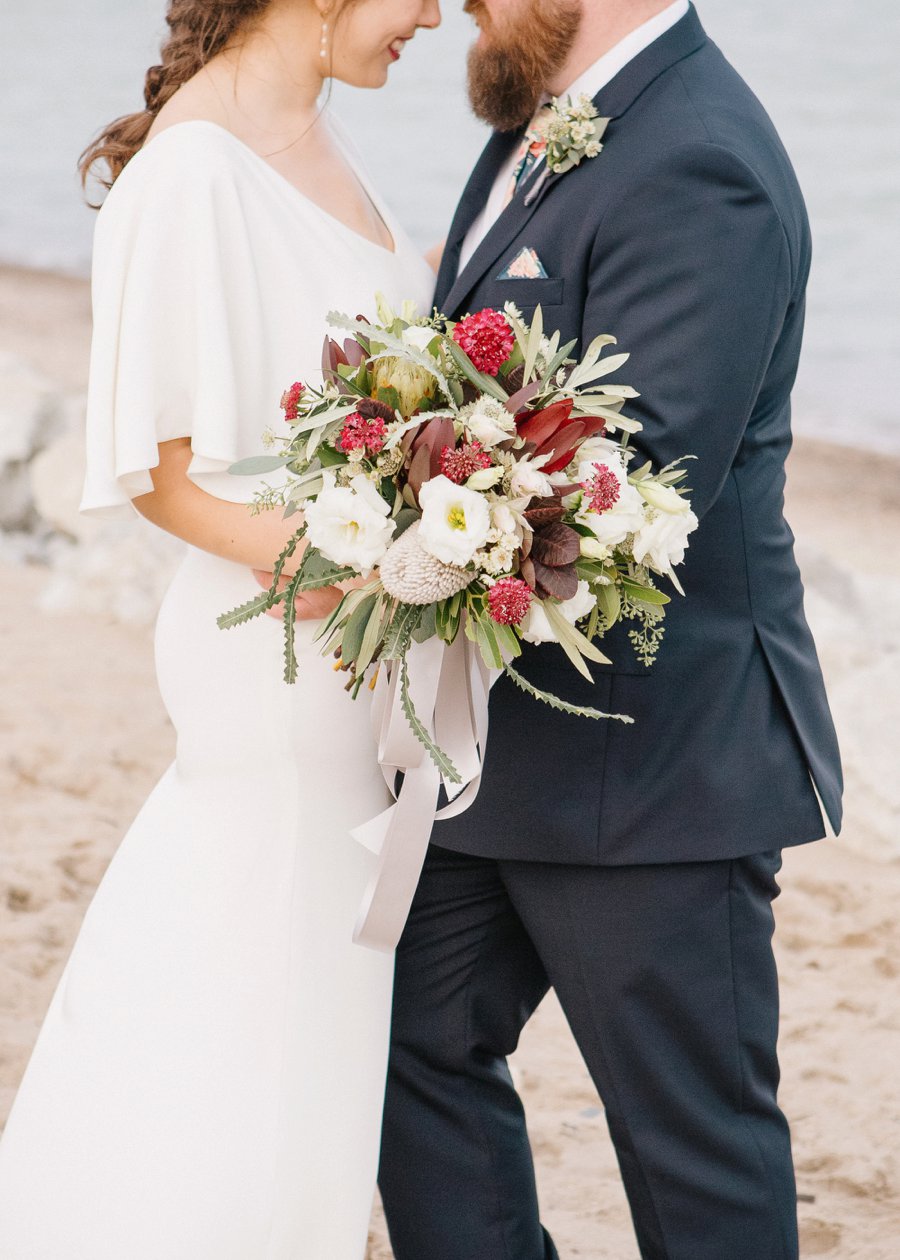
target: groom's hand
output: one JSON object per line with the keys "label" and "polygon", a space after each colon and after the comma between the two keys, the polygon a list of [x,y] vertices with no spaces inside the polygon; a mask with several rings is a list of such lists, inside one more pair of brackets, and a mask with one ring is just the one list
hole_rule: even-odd
{"label": "groom's hand", "polygon": [[[296,617],[301,620],[318,620],[327,617],[336,608],[344,594],[343,590],[336,586],[328,586],[297,595],[295,599]],[[271,585],[273,573],[253,569],[254,576],[262,588],[268,589]],[[268,615],[276,619],[283,619],[283,602],[266,611]],[[278,585],[279,592],[286,587],[290,579],[282,576]]]}

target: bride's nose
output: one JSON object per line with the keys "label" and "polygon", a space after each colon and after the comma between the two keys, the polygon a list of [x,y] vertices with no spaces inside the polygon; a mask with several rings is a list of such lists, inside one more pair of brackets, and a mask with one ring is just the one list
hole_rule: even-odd
{"label": "bride's nose", "polygon": [[441,23],[442,19],[439,0],[423,0],[417,25],[422,28],[433,29],[437,28]]}

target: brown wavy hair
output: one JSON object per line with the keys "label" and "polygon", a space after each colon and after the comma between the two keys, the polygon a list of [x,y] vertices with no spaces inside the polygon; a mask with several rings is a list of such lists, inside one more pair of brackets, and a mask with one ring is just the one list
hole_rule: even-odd
{"label": "brown wavy hair", "polygon": [[234,36],[251,25],[268,7],[269,0],[169,0],[166,20],[170,33],[161,48],[161,64],[150,67],[146,75],[144,91],[145,108],[141,111],[121,117],[109,124],[80,156],[78,166],[84,187],[96,163],[106,162],[108,178],[99,177],[102,185],[109,189],[131,158],[142,146],[157,114],[174,93],[229,43]]}

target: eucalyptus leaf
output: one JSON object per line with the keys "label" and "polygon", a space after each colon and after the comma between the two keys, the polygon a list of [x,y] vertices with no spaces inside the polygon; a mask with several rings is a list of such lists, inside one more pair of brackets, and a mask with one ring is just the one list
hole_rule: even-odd
{"label": "eucalyptus leaf", "polygon": [[375,592],[364,598],[357,606],[348,621],[341,640],[341,650],[343,659],[350,662],[356,662],[361,650],[364,635],[370,619],[379,602],[379,597]]}
{"label": "eucalyptus leaf", "polygon": [[359,676],[363,675],[371,663],[382,637],[385,620],[385,606],[387,602],[382,592],[376,596],[376,603],[369,616],[356,661],[356,671]]}
{"label": "eucalyptus leaf", "polygon": [[277,456],[273,455],[264,455],[245,458],[230,465],[228,469],[229,473],[237,475],[256,475],[270,472],[281,468],[290,463],[293,457],[292,455]]}

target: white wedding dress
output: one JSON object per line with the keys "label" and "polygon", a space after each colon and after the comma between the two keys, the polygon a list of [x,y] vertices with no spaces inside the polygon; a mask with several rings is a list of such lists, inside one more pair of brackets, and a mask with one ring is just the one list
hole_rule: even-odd
{"label": "white wedding dress", "polygon": [[[259,591],[250,571],[189,547],[159,612],[156,641],[159,684],[178,736],[176,760],[154,790],[117,852],[89,910],[47,1016],[0,1147],[0,1256],[5,1260],[362,1260],[374,1191],[389,1029],[393,959],[351,943],[354,920],[374,858],[347,833],[389,803],[369,727],[367,694],[354,703],[312,640],[309,622],[299,627],[300,670],[293,688],[281,682],[281,625],[268,617],[224,633],[215,617]],[[127,165],[98,218],[95,249],[95,328],[89,408],[85,510],[131,512],[130,498],[148,490],[159,441],[190,434],[194,453],[189,476],[209,494],[237,502],[251,499],[255,481],[227,474],[230,462],[261,451],[264,427],[279,424],[282,389],[318,372],[328,310],[373,313],[375,291],[430,307],[433,274],[361,176],[394,237],[396,253],[370,242],[325,212],[226,130],[199,120],[163,130]]]}

